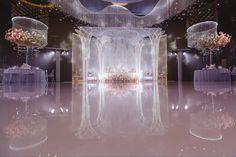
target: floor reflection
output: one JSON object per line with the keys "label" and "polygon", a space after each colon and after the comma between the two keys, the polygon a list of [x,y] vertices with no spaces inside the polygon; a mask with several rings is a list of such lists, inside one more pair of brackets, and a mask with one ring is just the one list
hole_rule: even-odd
{"label": "floor reflection", "polygon": [[[73,124],[76,136],[81,139],[94,138],[119,137],[125,137],[138,136],[136,137],[151,135],[156,136],[165,134],[168,126],[168,120],[167,92],[166,88],[150,83],[150,84],[104,84],[92,84],[75,87],[72,100],[73,108],[72,114]],[[82,93],[81,97],[77,96]],[[78,105],[79,101],[82,105]],[[81,114],[79,114],[81,109]]]}
{"label": "floor reflection", "polygon": [[194,84],[195,90],[201,92],[205,95],[204,98],[206,98],[202,102],[201,110],[198,112],[192,113],[190,119],[190,134],[198,138],[200,138],[206,140],[220,140],[223,138],[222,131],[231,127],[234,126],[235,122],[233,117],[228,114],[229,113],[225,111],[225,105],[219,101],[215,101],[215,100],[220,98],[224,100],[224,96],[231,92],[231,83],[229,82],[226,82],[222,83],[196,83]]}
{"label": "floor reflection", "polygon": [[187,83],[170,83],[168,85],[160,85],[151,83],[133,84],[86,84],[75,86],[64,84],[36,85],[18,86],[20,85],[5,86],[1,86],[0,95],[0,113],[1,117],[0,122],[1,129],[0,136],[0,156],[225,156],[234,156],[236,153],[234,146],[236,143],[235,129],[236,108],[235,103],[236,89],[234,84],[228,83],[199,83],[195,84]]}

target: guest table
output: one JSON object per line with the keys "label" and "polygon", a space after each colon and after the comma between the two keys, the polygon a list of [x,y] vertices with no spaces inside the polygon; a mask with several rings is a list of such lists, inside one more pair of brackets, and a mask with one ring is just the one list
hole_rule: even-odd
{"label": "guest table", "polygon": [[10,69],[5,69],[3,73],[3,81],[1,81],[5,84],[14,83],[46,83],[47,81],[46,75],[44,70],[37,68],[28,69],[16,68],[8,68]]}
{"label": "guest table", "polygon": [[212,82],[217,81],[231,81],[231,74],[229,70],[227,69],[205,69],[201,70],[198,70],[194,71],[194,80],[195,82],[208,81]]}

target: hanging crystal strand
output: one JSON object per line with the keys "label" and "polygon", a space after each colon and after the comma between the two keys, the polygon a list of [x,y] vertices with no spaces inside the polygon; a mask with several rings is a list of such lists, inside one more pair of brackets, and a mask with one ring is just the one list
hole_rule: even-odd
{"label": "hanging crystal strand", "polygon": [[29,52],[29,47],[27,45],[26,50],[26,64],[28,64]]}
{"label": "hanging crystal strand", "polygon": [[20,58],[20,54],[19,50],[20,48],[18,44],[17,45],[17,58],[19,59]]}
{"label": "hanging crystal strand", "polygon": [[135,54],[136,62],[135,60],[136,64],[135,62],[136,66],[136,74],[138,77],[138,81],[141,81],[142,78],[140,77],[142,76],[141,71],[141,56],[143,45],[143,38],[142,40],[138,42],[138,46],[137,44],[135,50],[137,54],[136,56]]}
{"label": "hanging crystal strand", "polygon": [[77,84],[80,80],[81,82],[83,77],[82,75],[83,75],[81,70],[82,64],[81,66],[82,62],[81,49],[80,44],[77,43],[81,43],[82,45],[80,37],[78,34],[73,34],[72,51],[73,51],[72,56],[72,63],[73,79],[73,84]]}
{"label": "hanging crystal strand", "polygon": [[213,63],[213,50],[211,49],[209,49],[209,54],[210,52],[209,56],[210,54],[210,67]]}
{"label": "hanging crystal strand", "polygon": [[101,82],[103,81],[103,69],[102,54],[102,49],[103,45],[102,41],[99,40],[101,39],[97,39],[96,41],[96,45],[98,49],[98,58],[99,68],[98,77],[98,81]]}
{"label": "hanging crystal strand", "polygon": [[[131,21],[132,28],[133,27],[144,27],[151,26],[155,24],[159,23],[178,12],[180,12],[185,9],[194,2],[196,1],[194,0],[159,0],[158,3],[154,4],[155,5],[153,9],[146,15],[141,17],[135,16],[135,13],[133,13],[129,10],[124,7],[123,8],[118,6],[116,7],[112,6],[108,6],[102,10],[100,11],[95,12],[91,11],[84,6],[83,6],[79,0],[72,0],[74,1],[68,0],[59,1],[57,0],[49,0],[52,2],[57,6],[62,5],[61,9],[71,15],[81,20],[94,25],[101,26],[120,27],[125,26]],[[117,22],[114,17],[116,17],[120,20]]]}

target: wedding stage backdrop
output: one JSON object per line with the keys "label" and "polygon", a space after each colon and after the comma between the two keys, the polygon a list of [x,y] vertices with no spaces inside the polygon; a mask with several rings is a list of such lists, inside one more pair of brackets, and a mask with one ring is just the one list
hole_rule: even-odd
{"label": "wedding stage backdrop", "polygon": [[167,55],[166,46],[167,42],[166,37],[163,33],[160,28],[153,28],[152,26],[161,22],[185,9],[196,0],[104,0],[63,0],[49,0],[59,8],[70,15],[92,25],[93,27],[79,27],[76,34],[74,34],[73,44],[73,73],[73,84],[83,80],[86,82],[92,80],[102,82],[111,83],[115,82],[130,83],[147,80],[158,80],[158,78],[166,79],[167,75]]}
{"label": "wedding stage backdrop", "polygon": [[166,80],[167,76],[167,40],[166,35],[164,35],[160,28],[138,28],[116,27],[80,27],[74,35],[72,47],[73,54],[72,69],[73,77],[72,79],[75,84],[80,81],[96,81],[114,83],[112,82],[132,83],[140,81],[155,80],[159,78]]}

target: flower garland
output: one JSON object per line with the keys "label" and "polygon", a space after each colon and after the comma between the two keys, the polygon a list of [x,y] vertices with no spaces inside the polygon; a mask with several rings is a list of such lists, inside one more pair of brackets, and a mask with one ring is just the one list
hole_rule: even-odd
{"label": "flower garland", "polygon": [[203,50],[208,49],[216,49],[221,47],[225,47],[229,42],[230,44],[231,38],[231,36],[225,33],[221,32],[218,33],[220,34],[215,33],[211,34],[205,34],[201,36],[198,42],[199,48]]}
{"label": "flower garland", "polygon": [[122,72],[124,73],[117,73],[111,74],[106,78],[105,78],[104,82],[107,83],[137,83],[139,80],[138,76],[134,75],[132,75],[128,73]]}
{"label": "flower garland", "polygon": [[6,32],[5,39],[13,43],[26,46],[35,47],[42,47],[46,45],[47,44],[46,39],[44,36],[39,33],[35,31],[30,32],[26,30],[25,32],[23,29],[19,29],[15,28],[16,29],[10,29]]}

